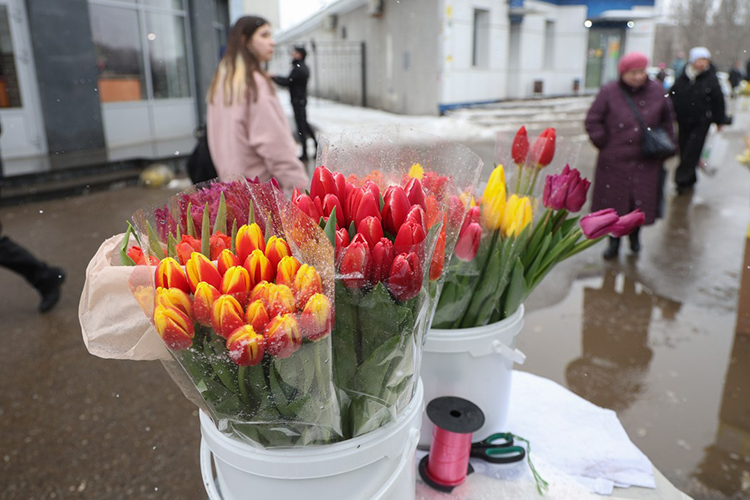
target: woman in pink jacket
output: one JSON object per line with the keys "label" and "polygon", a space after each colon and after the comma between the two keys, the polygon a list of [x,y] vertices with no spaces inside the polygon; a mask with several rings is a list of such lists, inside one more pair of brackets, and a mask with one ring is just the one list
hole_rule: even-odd
{"label": "woman in pink jacket", "polygon": [[285,191],[289,192],[295,187],[305,188],[308,184],[308,176],[302,163],[297,158],[295,146],[288,123],[269,76],[260,65],[271,59],[275,47],[269,23],[265,19],[254,16],[246,16],[237,20],[229,34],[226,51],[213,78],[207,97],[208,105],[207,130],[210,153],[220,180],[224,181],[241,176],[252,179],[257,176],[263,182],[275,177]]}

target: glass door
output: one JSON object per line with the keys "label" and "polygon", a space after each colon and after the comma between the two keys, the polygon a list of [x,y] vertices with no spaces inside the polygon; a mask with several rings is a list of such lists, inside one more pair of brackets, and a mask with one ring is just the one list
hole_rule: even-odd
{"label": "glass door", "polygon": [[620,58],[621,49],[623,41],[624,31],[619,28],[599,28],[593,27],[589,31],[585,88],[588,89],[597,90],[603,85],[618,78],[617,64]]}
{"label": "glass door", "polygon": [[0,124],[2,128],[0,139],[0,154],[5,159],[42,155],[47,153],[46,141],[41,113],[39,94],[30,41],[29,29],[23,0],[0,0]]}

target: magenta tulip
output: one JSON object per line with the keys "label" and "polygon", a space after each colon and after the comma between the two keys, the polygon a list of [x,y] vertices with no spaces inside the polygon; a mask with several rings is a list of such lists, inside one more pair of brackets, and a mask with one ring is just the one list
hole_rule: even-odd
{"label": "magenta tulip", "polygon": [[619,220],[620,219],[615,210],[610,208],[611,209],[606,209],[587,215],[581,219],[580,224],[582,230],[587,239],[595,239],[605,235],[612,231]]}

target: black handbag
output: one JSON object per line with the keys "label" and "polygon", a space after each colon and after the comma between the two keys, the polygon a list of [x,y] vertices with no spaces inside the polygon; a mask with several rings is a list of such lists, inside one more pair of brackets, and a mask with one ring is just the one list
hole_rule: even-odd
{"label": "black handbag", "polygon": [[668,132],[660,127],[647,127],[644,123],[634,103],[629,95],[624,90],[623,93],[625,99],[640,125],[642,132],[642,147],[644,155],[648,158],[664,159],[673,156],[676,152],[676,148]]}
{"label": "black handbag", "polygon": [[195,135],[197,143],[193,151],[187,161],[186,167],[191,181],[195,184],[216,178],[217,174],[211,158],[207,138],[207,131],[205,126],[201,126],[196,130]]}

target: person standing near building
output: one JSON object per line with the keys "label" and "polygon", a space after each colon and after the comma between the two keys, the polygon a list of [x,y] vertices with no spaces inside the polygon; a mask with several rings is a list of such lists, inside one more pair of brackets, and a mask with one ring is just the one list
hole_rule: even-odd
{"label": "person standing near building", "polygon": [[273,81],[282,86],[289,88],[290,97],[296,124],[298,137],[302,146],[302,155],[298,158],[302,161],[308,161],[307,146],[307,136],[311,137],[315,142],[315,146],[317,150],[317,142],[315,138],[314,133],[307,120],[306,112],[307,96],[307,87],[310,74],[309,67],[305,64],[306,54],[306,49],[301,46],[296,46],[293,51],[292,58],[292,70],[288,76],[273,76]]}
{"label": "person standing near building", "polygon": [[732,97],[734,98],[735,94],[735,90],[740,84],[743,79],[740,62],[738,61],[734,61],[730,69],[728,79],[730,84]]}
{"label": "person standing near building", "polygon": [[[590,139],[599,152],[596,166],[591,211],[613,208],[621,216],[638,208],[645,213],[645,225],[649,225],[662,215],[663,183],[666,174],[663,165],[664,159],[646,157],[643,151],[641,122],[647,127],[665,129],[674,142],[674,117],[670,100],[666,96],[660,83],[649,79],[646,70],[649,60],[643,53],[631,52],[623,57],[618,64],[619,80],[609,83],[602,87],[586,116],[585,127]],[[603,255],[604,259],[615,259],[619,253],[620,239],[610,237],[609,245]],[[631,251],[636,255],[640,250],[639,228],[629,235]]]}
{"label": "person standing near building", "polygon": [[208,94],[207,132],[210,154],[220,180],[229,180],[239,175],[264,182],[272,177],[276,178],[283,190],[289,192],[296,187],[303,189],[307,186],[309,179],[304,166],[295,153],[295,146],[289,126],[270,77],[260,65],[271,59],[275,47],[270,25],[265,19],[257,16],[244,16],[237,20],[230,31],[226,50],[211,83]]}
{"label": "person standing near building", "polygon": [[696,47],[690,50],[688,63],[682,74],[678,76],[669,93],[674,106],[679,130],[679,141],[680,161],[675,173],[675,182],[678,195],[682,195],[691,190],[697,181],[696,169],[699,163],[704,145],[711,123],[716,123],[719,131],[728,120],[725,114],[725,106],[724,97],[714,67],[711,63],[711,53],[706,47]]}
{"label": "person standing near building", "polygon": [[682,73],[684,69],[685,65],[684,52],[680,51],[675,58],[672,63],[672,69],[674,73],[675,78],[679,77]]}

